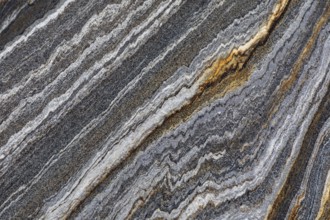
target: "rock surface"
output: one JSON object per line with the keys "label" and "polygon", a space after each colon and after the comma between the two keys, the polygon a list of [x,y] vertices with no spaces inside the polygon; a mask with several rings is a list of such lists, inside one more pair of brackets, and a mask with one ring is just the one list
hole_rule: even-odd
{"label": "rock surface", "polygon": [[78,0],[0,0],[0,219],[319,219],[330,220],[330,0]]}

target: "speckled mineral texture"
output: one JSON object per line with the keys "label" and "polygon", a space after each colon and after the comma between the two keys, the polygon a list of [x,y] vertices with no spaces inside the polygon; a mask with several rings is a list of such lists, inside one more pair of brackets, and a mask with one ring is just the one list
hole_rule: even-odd
{"label": "speckled mineral texture", "polygon": [[6,0],[0,0],[0,219],[263,219],[323,219],[330,220],[330,0]]}

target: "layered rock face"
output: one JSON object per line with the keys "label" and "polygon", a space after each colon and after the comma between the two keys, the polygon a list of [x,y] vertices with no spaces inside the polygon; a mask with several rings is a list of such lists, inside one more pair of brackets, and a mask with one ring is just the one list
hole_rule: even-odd
{"label": "layered rock face", "polygon": [[0,219],[277,219],[330,219],[330,1],[325,0],[60,0],[0,0]]}

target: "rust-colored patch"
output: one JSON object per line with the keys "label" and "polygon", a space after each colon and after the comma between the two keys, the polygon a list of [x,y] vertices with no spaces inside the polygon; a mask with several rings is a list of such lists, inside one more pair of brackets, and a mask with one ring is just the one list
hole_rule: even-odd
{"label": "rust-colored patch", "polygon": [[326,220],[330,219],[330,172],[329,170],[328,174],[324,188],[322,197],[321,202],[320,208],[318,212],[318,214],[316,218],[318,220]]}
{"label": "rust-colored patch", "polygon": [[305,197],[305,192],[304,192],[298,196],[296,203],[292,209],[290,214],[288,218],[289,219],[297,219],[297,215],[300,207],[301,207],[301,203]]}
{"label": "rust-colored patch", "polygon": [[[206,68],[202,76],[204,79],[203,83],[199,86],[199,91],[189,104],[183,107],[177,112],[167,118],[163,124],[160,130],[164,131],[170,129],[187,120],[194,112],[199,110],[212,100],[222,97],[229,92],[241,87],[246,82],[247,82],[253,70],[252,64],[247,66],[247,63],[258,46],[264,43],[277,21],[284,12],[288,4],[289,0],[280,0],[276,5],[268,19],[260,29],[258,33],[247,42],[239,47],[232,50],[227,57],[218,59],[213,62],[210,67]],[[159,133],[159,129],[156,129],[155,134]]]}
{"label": "rust-colored patch", "polygon": [[229,71],[240,70],[242,69],[256,48],[266,40],[277,21],[281,16],[284,12],[290,0],[280,0],[276,5],[273,10],[267,21],[260,29],[255,36],[251,38],[248,42],[232,50],[226,58],[220,58],[213,63],[210,68],[206,69],[204,74],[206,78],[205,82],[201,85],[200,90],[202,91],[206,88],[213,84],[217,81],[221,79],[224,74]]}

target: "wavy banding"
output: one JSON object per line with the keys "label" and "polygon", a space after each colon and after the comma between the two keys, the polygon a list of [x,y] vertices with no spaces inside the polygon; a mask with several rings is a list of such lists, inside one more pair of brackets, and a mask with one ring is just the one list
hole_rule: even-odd
{"label": "wavy banding", "polygon": [[7,0],[0,2],[0,219],[271,219],[330,219],[330,201],[330,55],[330,5],[328,1],[298,0],[242,0],[238,1],[220,0],[127,0],[78,1],[74,0],[52,1],[25,1]]}

